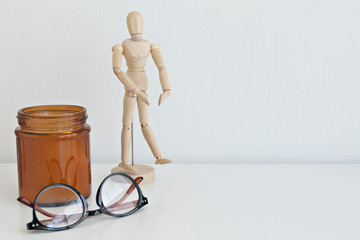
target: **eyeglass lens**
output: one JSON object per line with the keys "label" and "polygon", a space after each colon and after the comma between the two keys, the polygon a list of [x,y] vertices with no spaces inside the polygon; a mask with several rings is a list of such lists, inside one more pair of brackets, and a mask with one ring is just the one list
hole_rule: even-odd
{"label": "eyeglass lens", "polygon": [[106,180],[103,185],[101,193],[102,201],[106,210],[110,213],[114,215],[124,214],[129,212],[135,209],[137,205],[140,198],[139,193],[135,186],[130,179],[124,176],[120,175],[113,175]]}
{"label": "eyeglass lens", "polygon": [[36,215],[37,219],[41,222],[41,224],[47,227],[54,228],[66,227],[72,225],[80,220],[83,214],[85,208],[79,196],[72,190],[64,186],[54,186],[44,190],[44,191],[40,193],[37,199],[35,204],[36,210]]}

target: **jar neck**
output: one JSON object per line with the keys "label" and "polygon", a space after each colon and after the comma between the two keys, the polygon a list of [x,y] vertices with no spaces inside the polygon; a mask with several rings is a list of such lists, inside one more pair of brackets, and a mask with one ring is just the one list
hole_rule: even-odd
{"label": "jar neck", "polygon": [[46,105],[44,106],[39,106],[24,108],[18,111],[17,118],[20,126],[20,130],[25,132],[49,134],[54,133],[70,133],[84,129],[87,117],[86,108],[80,106],[66,105]]}

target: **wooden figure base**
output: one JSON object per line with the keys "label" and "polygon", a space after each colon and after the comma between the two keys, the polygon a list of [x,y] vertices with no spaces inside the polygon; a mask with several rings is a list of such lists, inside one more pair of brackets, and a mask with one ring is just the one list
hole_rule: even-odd
{"label": "wooden figure base", "polygon": [[155,169],[152,167],[147,165],[141,164],[135,164],[134,166],[138,171],[138,173],[134,174],[135,173],[130,173],[123,168],[119,167],[118,166],[113,168],[111,171],[111,173],[120,172],[128,174],[130,176],[135,179],[135,178],[140,176],[144,178],[140,185],[145,185],[150,183],[154,181],[155,177]]}

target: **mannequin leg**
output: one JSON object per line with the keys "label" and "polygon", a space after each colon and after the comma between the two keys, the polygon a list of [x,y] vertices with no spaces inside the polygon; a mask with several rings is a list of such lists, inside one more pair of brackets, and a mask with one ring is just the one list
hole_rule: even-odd
{"label": "mannequin leg", "polygon": [[125,94],[123,104],[123,126],[121,136],[121,161],[122,161],[119,165],[119,167],[121,167],[130,172],[135,173],[137,172],[136,168],[135,168],[129,164],[128,163],[130,154],[131,140],[131,126],[133,115],[135,103],[136,99],[131,92],[126,91]]}
{"label": "mannequin leg", "polygon": [[[171,163],[172,161],[168,159],[164,158],[162,158],[161,153],[153,132],[148,123],[149,121],[149,106],[147,105],[142,101],[138,98],[137,99],[138,108],[139,114],[139,118],[141,125],[142,132],[153,154],[156,159],[155,164],[162,164]],[[143,92],[147,95],[146,91]]]}

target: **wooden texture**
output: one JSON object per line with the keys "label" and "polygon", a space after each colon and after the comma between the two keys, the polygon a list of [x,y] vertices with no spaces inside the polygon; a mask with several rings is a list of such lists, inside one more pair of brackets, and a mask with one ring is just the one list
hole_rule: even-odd
{"label": "wooden texture", "polygon": [[127,17],[127,24],[130,35],[135,34],[142,34],[143,32],[143,20],[142,16],[139,12],[133,11],[134,12],[130,12]]}

